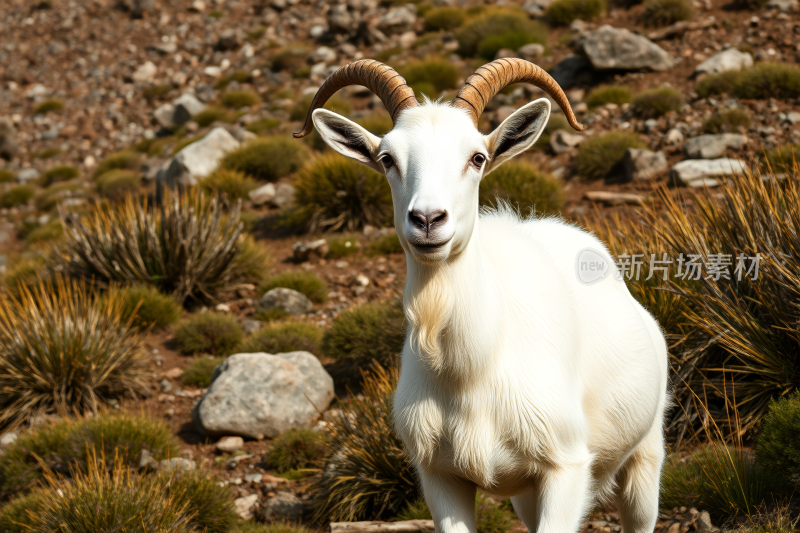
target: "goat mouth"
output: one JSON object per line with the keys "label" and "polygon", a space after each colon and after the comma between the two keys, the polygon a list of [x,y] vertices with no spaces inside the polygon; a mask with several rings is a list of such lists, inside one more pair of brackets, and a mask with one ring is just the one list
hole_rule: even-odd
{"label": "goat mouth", "polygon": [[422,242],[412,242],[411,244],[415,249],[424,253],[434,253],[440,251],[449,241],[449,239],[446,241],[436,243]]}

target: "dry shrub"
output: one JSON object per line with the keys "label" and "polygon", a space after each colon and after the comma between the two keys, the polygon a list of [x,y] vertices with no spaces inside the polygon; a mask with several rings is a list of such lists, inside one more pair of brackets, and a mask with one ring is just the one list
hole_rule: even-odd
{"label": "dry shrub", "polygon": [[273,441],[267,454],[267,463],[282,473],[292,470],[303,469],[319,465],[320,461],[324,458],[328,451],[326,435],[315,430],[294,428],[284,432]]}
{"label": "dry shrub", "polygon": [[19,185],[11,188],[5,192],[0,196],[0,207],[9,208],[27,204],[29,200],[33,198],[35,194],[35,190],[33,187],[26,185]]}
{"label": "dry shrub", "polygon": [[182,310],[180,306],[173,297],[160,293],[150,286],[136,286],[127,290],[125,296],[126,301],[123,313],[126,318],[132,318],[133,324],[141,329],[153,328],[159,330],[175,323],[180,317]]}
{"label": "dry shrub", "polygon": [[504,48],[516,49],[525,44],[538,43],[546,46],[547,40],[547,28],[543,25],[530,19],[523,11],[499,10],[480,15],[462,27],[456,35],[459,45],[458,53],[464,57],[472,57],[479,56],[486,59],[492,60],[499,49]]}
{"label": "dry shrub", "polygon": [[614,171],[618,170],[627,148],[636,148],[641,149],[646,147],[637,134],[623,131],[612,131],[589,138],[580,145],[575,162],[576,171],[582,176],[589,179],[602,179],[607,177]]}
{"label": "dry shrub", "polygon": [[464,22],[466,17],[464,11],[457,7],[444,6],[429,10],[424,17],[424,29],[428,32],[441,31],[439,30],[449,31],[453,30],[461,26]]}
{"label": "dry shrub", "polygon": [[201,185],[208,193],[225,193],[228,198],[236,198],[247,199],[249,192],[257,187],[258,183],[242,172],[223,168],[219,168],[202,180]]}
{"label": "dry shrub", "polygon": [[556,0],[549,5],[546,11],[546,16],[548,21],[557,26],[565,26],[577,19],[584,20],[590,20],[600,15],[606,8],[605,0]]}
{"label": "dry shrub", "polygon": [[96,179],[105,173],[112,170],[138,170],[140,165],[141,157],[139,153],[132,151],[122,151],[110,155],[99,163],[97,168],[94,173],[93,178]]}
{"label": "dry shrub", "polygon": [[596,108],[611,103],[618,105],[622,105],[631,101],[632,95],[631,90],[623,86],[611,85],[609,86],[603,86],[592,89],[590,93],[585,97],[584,102],[591,108]]}
{"label": "dry shrub", "polygon": [[213,373],[216,368],[225,358],[204,357],[200,357],[193,360],[190,364],[183,372],[181,376],[181,381],[184,385],[193,387],[206,388],[210,386]]}
{"label": "dry shrub", "polygon": [[305,322],[287,322],[280,324],[271,324],[264,327],[247,339],[241,348],[241,352],[253,353],[262,352],[275,354],[297,351],[305,351],[319,355],[319,348],[322,335],[322,331],[318,326]]}
{"label": "dry shrub", "polygon": [[224,169],[239,171],[255,179],[273,182],[298,170],[307,158],[307,151],[302,144],[291,138],[279,136],[272,136],[255,139],[225,155],[219,166]]}
{"label": "dry shrub", "polygon": [[671,87],[659,87],[646,90],[640,93],[633,99],[632,106],[634,113],[643,118],[658,117],[662,116],[672,111],[678,111],[683,107],[684,101],[680,91]]}
{"label": "dry shrub", "polygon": [[712,134],[727,133],[739,133],[743,128],[750,127],[751,121],[747,112],[739,108],[735,108],[720,112],[716,112],[703,123],[703,129],[704,133]]}
{"label": "dry shrub", "polygon": [[19,296],[0,293],[0,428],[12,428],[35,417],[56,413],[62,416],[95,413],[107,401],[125,396],[136,396],[147,390],[144,355],[140,338],[130,323],[124,320],[125,296],[112,287],[102,299],[83,281],[67,280],[57,274],[54,280],[42,281],[32,286],[19,286]]}
{"label": "dry shrub", "polygon": [[419,93],[423,88],[427,96],[434,98],[444,90],[456,88],[459,75],[459,71],[452,63],[441,57],[428,57],[423,59],[411,61],[402,68],[401,72],[408,84],[418,92],[417,96],[422,97]]}
{"label": "dry shrub", "polygon": [[248,90],[228,90],[222,94],[221,101],[225,106],[234,109],[240,109],[238,108],[253,106],[261,102],[260,97],[252,91]]}
{"label": "dry shrub", "polygon": [[212,312],[202,312],[180,323],[175,329],[175,343],[178,350],[186,354],[209,353],[215,355],[229,355],[238,347],[243,337],[243,332],[239,323],[233,316],[222,313]]}
{"label": "dry shrub", "polygon": [[702,79],[696,86],[697,93],[704,98],[712,95],[725,94],[745,99],[767,99],[771,98],[784,99],[790,99],[800,97],[800,68],[790,64],[772,63],[759,63],[751,67],[738,71],[729,71],[709,75]]}
{"label": "dry shrub", "polygon": [[691,20],[694,11],[691,0],[645,0],[641,18],[645,26],[666,26],[681,21]]}

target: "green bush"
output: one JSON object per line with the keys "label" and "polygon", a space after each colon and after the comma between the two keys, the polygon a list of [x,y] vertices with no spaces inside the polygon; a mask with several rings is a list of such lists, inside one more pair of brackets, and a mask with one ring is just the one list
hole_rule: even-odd
{"label": "green bush", "polygon": [[329,448],[337,452],[327,460],[329,467],[313,477],[310,489],[315,520],[329,522],[385,519],[394,516],[419,498],[415,473],[402,443],[394,431],[392,417],[392,397],[397,381],[397,372],[376,368],[374,372],[363,377],[363,398],[353,396],[350,402],[343,404],[337,415],[325,415],[331,443]]}
{"label": "green bush", "polygon": [[250,191],[256,188],[258,184],[246,174],[240,171],[223,168],[219,168],[213,172],[207,177],[200,182],[203,189],[210,193],[217,193],[222,192],[226,194],[228,198],[232,200],[238,198],[247,199]]}
{"label": "green bush", "polygon": [[48,188],[37,196],[34,202],[36,208],[40,211],[50,211],[55,208],[58,202],[65,198],[81,195],[82,185],[79,181],[72,181],[53,184]]}
{"label": "green bush", "polygon": [[151,327],[155,329],[162,329],[177,322],[181,315],[181,307],[171,296],[162,294],[150,286],[138,286],[127,289],[125,307],[123,312],[125,317],[131,317],[134,325],[141,329],[146,329]]}
{"label": "green bush", "polygon": [[87,473],[92,457],[92,450],[105,455],[109,460],[114,459],[123,464],[137,463],[141,449],[147,449],[156,460],[177,456],[179,447],[168,426],[162,422],[144,415],[135,416],[119,413],[109,413],[87,418],[71,418],[51,424],[41,426],[29,432],[21,433],[16,442],[7,448],[0,458],[0,491],[7,495],[29,491],[42,479],[47,470],[66,476],[74,470]]}
{"label": "green bush", "polygon": [[257,94],[248,90],[228,90],[222,94],[221,99],[223,105],[230,108],[237,109],[257,105],[261,100]]}
{"label": "green bush", "polygon": [[800,487],[800,443],[797,438],[800,433],[800,394],[796,393],[789,397],[770,402],[768,414],[763,419],[760,433],[757,440],[756,455],[759,464],[780,482],[786,492],[790,493]]}
{"label": "green bush", "polygon": [[319,349],[323,331],[315,325],[305,322],[288,322],[284,323],[267,325],[254,334],[245,341],[241,349],[242,352],[251,353],[263,352],[272,354],[299,351],[305,351],[316,354],[320,354]]}
{"label": "green bush", "polygon": [[766,151],[763,156],[763,167],[771,169],[772,172],[793,173],[798,173],[798,162],[800,159],[800,144],[796,144],[792,145],[787,143]]}
{"label": "green bush", "polygon": [[600,15],[606,8],[605,0],[556,0],[549,5],[546,11],[546,17],[548,21],[557,26],[565,26],[577,19],[588,21]]}
{"label": "green bush", "polygon": [[431,32],[443,30],[450,31],[460,27],[464,22],[466,17],[464,11],[457,7],[444,6],[429,10],[424,17],[424,28],[426,32]]}
{"label": "green bush", "polygon": [[259,296],[274,288],[286,288],[294,290],[303,294],[313,302],[318,303],[322,303],[327,299],[328,289],[326,283],[319,277],[312,272],[299,271],[297,272],[286,272],[274,275],[264,282],[259,288]]}
{"label": "green bush", "polygon": [[376,136],[382,137],[392,130],[393,126],[393,123],[390,117],[385,113],[377,113],[354,121]]}
{"label": "green bush", "polygon": [[339,259],[357,253],[361,247],[358,238],[354,237],[336,237],[338,238],[328,239],[329,250],[325,258],[334,259]]}
{"label": "green bush", "polygon": [[[523,41],[523,44],[534,43],[547,44],[547,28],[541,24],[530,20],[524,13],[506,12],[496,12],[480,16],[473,21],[463,26],[456,35],[459,45],[458,53],[464,57],[473,57],[479,54],[492,54],[479,56],[488,59],[493,59],[499,48],[512,46]],[[491,39],[490,44],[481,49],[487,39]]]}
{"label": "green bush", "polygon": [[161,292],[172,294],[181,305],[188,298],[198,301],[214,301],[221,295],[235,289],[240,283],[255,281],[245,276],[264,265],[249,265],[245,260],[258,260],[258,254],[244,255],[246,241],[241,239],[238,204],[224,212],[215,197],[209,201],[194,188],[183,192],[166,191],[158,206],[149,204],[146,198],[138,199],[128,196],[125,201],[109,205],[105,203],[95,205],[83,216],[65,214],[62,221],[72,229],[65,236],[63,245],[67,259],[56,264],[74,277],[90,279],[101,285],[112,283],[144,283],[156,285]]}
{"label": "green bush", "polygon": [[37,254],[36,256],[24,256],[18,260],[12,263],[5,274],[2,278],[2,289],[18,297],[22,286],[28,287],[35,285],[40,277],[45,278],[49,275],[44,259]]}
{"label": "green bush", "polygon": [[238,241],[239,249],[231,265],[230,278],[257,285],[262,282],[271,262],[270,255],[258,244],[252,236],[248,236]]}
{"label": "green bush", "polygon": [[225,107],[214,106],[210,106],[194,116],[193,119],[200,127],[207,127],[216,122],[222,122],[231,123],[237,119],[237,113]]}
{"label": "green bush", "polygon": [[583,101],[591,108],[596,108],[611,103],[620,105],[631,102],[632,95],[631,90],[626,87],[613,85],[611,86],[603,86],[593,89]]}
{"label": "green bush", "polygon": [[[290,112],[290,120],[295,121],[301,121],[305,120],[309,109],[315,94],[308,94],[295,103]],[[334,95],[325,103],[324,108],[338,113],[342,115],[347,115],[351,113],[352,109],[350,103],[346,100],[338,96]]]}
{"label": "green bush", "polygon": [[3,355],[0,359],[0,431],[37,416],[56,413],[62,416],[94,412],[108,400],[140,394],[146,390],[144,371],[145,360],[139,335],[125,323],[123,316],[124,297],[112,287],[101,300],[83,281],[69,281],[56,274],[55,279],[24,286],[20,295],[9,294],[0,299],[0,342],[3,347]]}
{"label": "green bush", "polygon": [[401,301],[397,299],[381,304],[370,303],[342,311],[323,336],[322,349],[325,354],[333,359],[357,368],[366,368],[375,361],[384,366],[393,366],[397,361],[405,341],[404,315]]}
{"label": "green bush", "polygon": [[712,134],[727,133],[738,133],[740,129],[749,127],[751,123],[749,116],[746,111],[738,108],[734,108],[721,112],[716,112],[703,123],[703,129],[704,133]]}
{"label": "green bush", "polygon": [[227,88],[234,80],[238,83],[243,83],[247,82],[250,78],[250,74],[246,71],[238,69],[230,74],[220,77],[215,85],[215,89],[220,90]]}
{"label": "green bush", "polygon": [[63,110],[64,106],[63,101],[56,99],[49,99],[42,102],[35,107],[34,112],[35,115],[41,114],[45,114],[49,112],[57,112]]}
{"label": "green bush", "polygon": [[365,225],[384,226],[390,224],[393,210],[391,190],[384,176],[353,160],[335,153],[328,153],[320,156],[299,171],[295,185],[295,207],[299,219],[305,221],[307,229],[311,232],[322,230],[334,231],[339,230],[355,231]]}
{"label": "green bush", "polygon": [[181,381],[183,385],[201,388],[206,388],[210,386],[213,373],[216,368],[225,358],[200,357],[193,360],[187,368],[183,372],[181,376]]}
{"label": "green bush", "polygon": [[60,154],[62,152],[61,148],[53,147],[51,148],[43,149],[43,150],[32,153],[31,157],[35,159],[48,159]]}
{"label": "green bush", "polygon": [[68,165],[61,165],[52,168],[43,173],[38,183],[43,187],[47,187],[55,182],[59,182],[71,180],[79,176],[80,175],[79,171],[75,167]]}
{"label": "green bush", "polygon": [[247,124],[245,129],[253,133],[257,134],[261,134],[266,131],[277,127],[282,123],[277,118],[263,118],[257,119]]}
{"label": "green bush", "polygon": [[403,253],[404,250],[396,233],[392,232],[381,237],[369,243],[366,251],[368,255],[386,255],[396,253]]}
{"label": "green bush", "polygon": [[305,64],[307,58],[309,53],[308,49],[302,47],[292,46],[288,46],[278,50],[270,56],[270,66],[272,71],[285,71],[293,72]]}
{"label": "green bush", "polygon": [[497,206],[498,200],[508,202],[511,206],[516,207],[522,212],[533,210],[539,213],[554,214],[558,213],[563,206],[565,199],[562,185],[557,179],[528,163],[517,161],[511,161],[502,165],[483,178],[479,187],[479,206]]}
{"label": "green bush", "polygon": [[211,312],[202,312],[178,324],[175,331],[175,343],[178,350],[186,354],[209,353],[215,355],[228,355],[239,346],[243,337],[243,331],[236,318],[223,313]]}
{"label": "green bush", "polygon": [[606,133],[589,138],[580,145],[575,162],[576,171],[582,176],[589,179],[601,179],[606,177],[621,164],[625,153],[628,148],[635,148],[642,149],[646,147],[635,133],[616,131]]}
{"label": "green bush", "polygon": [[35,493],[18,497],[0,507],[0,531],[7,533],[30,533],[37,524],[36,514],[45,505],[40,493]]}
{"label": "green bush", "polygon": [[92,178],[96,179],[108,171],[120,169],[123,170],[139,170],[141,157],[139,153],[131,151],[123,151],[110,155],[99,163]]}
{"label": "green bush", "polygon": [[672,111],[678,111],[683,107],[684,101],[680,91],[671,87],[659,87],[646,90],[640,93],[633,99],[632,106],[634,112],[639,116],[643,118],[652,117],[660,117]]}
{"label": "green bush", "polygon": [[0,183],[4,183],[13,182],[15,179],[15,174],[12,172],[8,170],[2,169],[0,169]]}
{"label": "green bush", "polygon": [[271,136],[253,140],[241,147],[225,155],[220,164],[221,168],[240,171],[255,179],[274,182],[281,178],[298,170],[306,160],[307,154],[302,144],[290,138],[281,136]]}
{"label": "green bush", "polygon": [[103,174],[95,180],[97,185],[97,189],[104,197],[119,201],[127,195],[138,190],[140,185],[141,180],[138,173],[130,170],[112,170]]}
{"label": "green bush", "polygon": [[168,94],[173,88],[171,84],[156,84],[147,87],[143,89],[142,94],[147,101],[152,104],[154,100],[162,98]]}
{"label": "green bush", "polygon": [[45,486],[36,490],[24,504],[30,509],[24,519],[31,527],[23,531],[95,533],[102,531],[123,531],[133,533],[159,532],[184,533],[203,531],[210,533],[227,533],[236,521],[230,490],[203,472],[164,472],[152,475],[138,475],[133,473],[127,465],[116,463],[110,472],[105,461],[101,458],[90,462],[89,471],[74,474],[68,484],[51,476]]}
{"label": "green bush", "polygon": [[328,452],[326,435],[317,431],[306,429],[291,429],[278,436],[272,443],[266,457],[267,463],[281,473],[293,470],[309,468],[318,465]]}
{"label": "green bush", "polygon": [[773,494],[776,487],[776,480],[759,465],[752,453],[747,450],[729,447],[722,444],[711,444],[696,451],[684,461],[668,457],[662,473],[660,504],[662,508],[669,508],[686,506],[707,510],[714,521],[720,523],[737,516],[754,514]]}
{"label": "green bush", "polygon": [[0,207],[10,208],[13,207],[27,204],[30,199],[34,197],[35,193],[35,189],[33,187],[26,185],[19,185],[11,188],[0,196]]}
{"label": "green bush", "polygon": [[738,71],[729,71],[708,75],[697,84],[696,91],[702,97],[707,97],[712,95],[725,94],[745,99],[767,99],[771,98],[788,99],[800,97],[800,68],[789,64],[767,63],[758,63],[752,67]]}
{"label": "green bush", "polygon": [[25,237],[25,241],[29,244],[32,244],[44,242],[50,242],[60,238],[63,236],[63,227],[59,219],[54,219],[43,225],[36,228]]}
{"label": "green bush", "polygon": [[458,69],[450,62],[442,58],[434,57],[430,57],[423,59],[409,62],[401,71],[408,84],[418,92],[420,93],[419,84],[429,84],[435,91],[427,96],[431,97],[435,97],[444,90],[456,88],[459,75]]}
{"label": "green bush", "polygon": [[691,20],[693,13],[693,6],[691,0],[645,0],[641,18],[645,26],[666,26],[681,21]]}

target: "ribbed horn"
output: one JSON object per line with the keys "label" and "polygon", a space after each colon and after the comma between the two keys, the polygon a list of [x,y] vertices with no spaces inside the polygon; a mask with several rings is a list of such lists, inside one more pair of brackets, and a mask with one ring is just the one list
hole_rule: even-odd
{"label": "ribbed horn", "polygon": [[394,123],[398,114],[404,109],[418,105],[414,92],[406,83],[405,79],[393,69],[382,63],[375,60],[366,59],[353,62],[337,70],[329,77],[325,81],[317,92],[311,104],[302,129],[292,135],[297,139],[310,133],[313,129],[312,118],[313,111],[323,106],[332,95],[345,86],[354,85],[364,85],[379,97],[390,114]]}
{"label": "ribbed horn", "polygon": [[452,103],[453,106],[467,110],[473,118],[473,121],[477,128],[478,120],[489,101],[499,92],[508,85],[516,83],[530,83],[546,91],[558,104],[564,112],[569,123],[575,130],[584,131],[584,126],[578,122],[565,94],[557,82],[545,71],[536,65],[525,60],[514,58],[502,58],[489,63],[479,68],[473,75],[468,78]]}

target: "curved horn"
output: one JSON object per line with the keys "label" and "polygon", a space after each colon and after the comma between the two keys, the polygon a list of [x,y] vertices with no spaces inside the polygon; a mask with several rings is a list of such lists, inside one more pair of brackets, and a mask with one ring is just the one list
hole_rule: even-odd
{"label": "curved horn", "polygon": [[584,126],[578,122],[573,112],[566,95],[556,81],[545,71],[538,66],[525,60],[514,58],[506,58],[493,61],[481,67],[471,76],[467,80],[453,101],[452,106],[467,110],[471,115],[476,126],[485,107],[492,98],[505,87],[514,83],[530,83],[542,89],[550,95],[563,110],[570,125],[578,131],[584,131]]}
{"label": "curved horn", "polygon": [[394,123],[398,114],[404,109],[418,105],[414,92],[406,83],[405,79],[393,69],[382,63],[375,60],[367,59],[353,62],[337,70],[329,77],[325,81],[317,92],[311,104],[302,129],[292,134],[297,139],[310,133],[313,127],[312,120],[313,111],[323,106],[331,96],[341,88],[351,85],[364,85],[379,97],[389,112]]}

